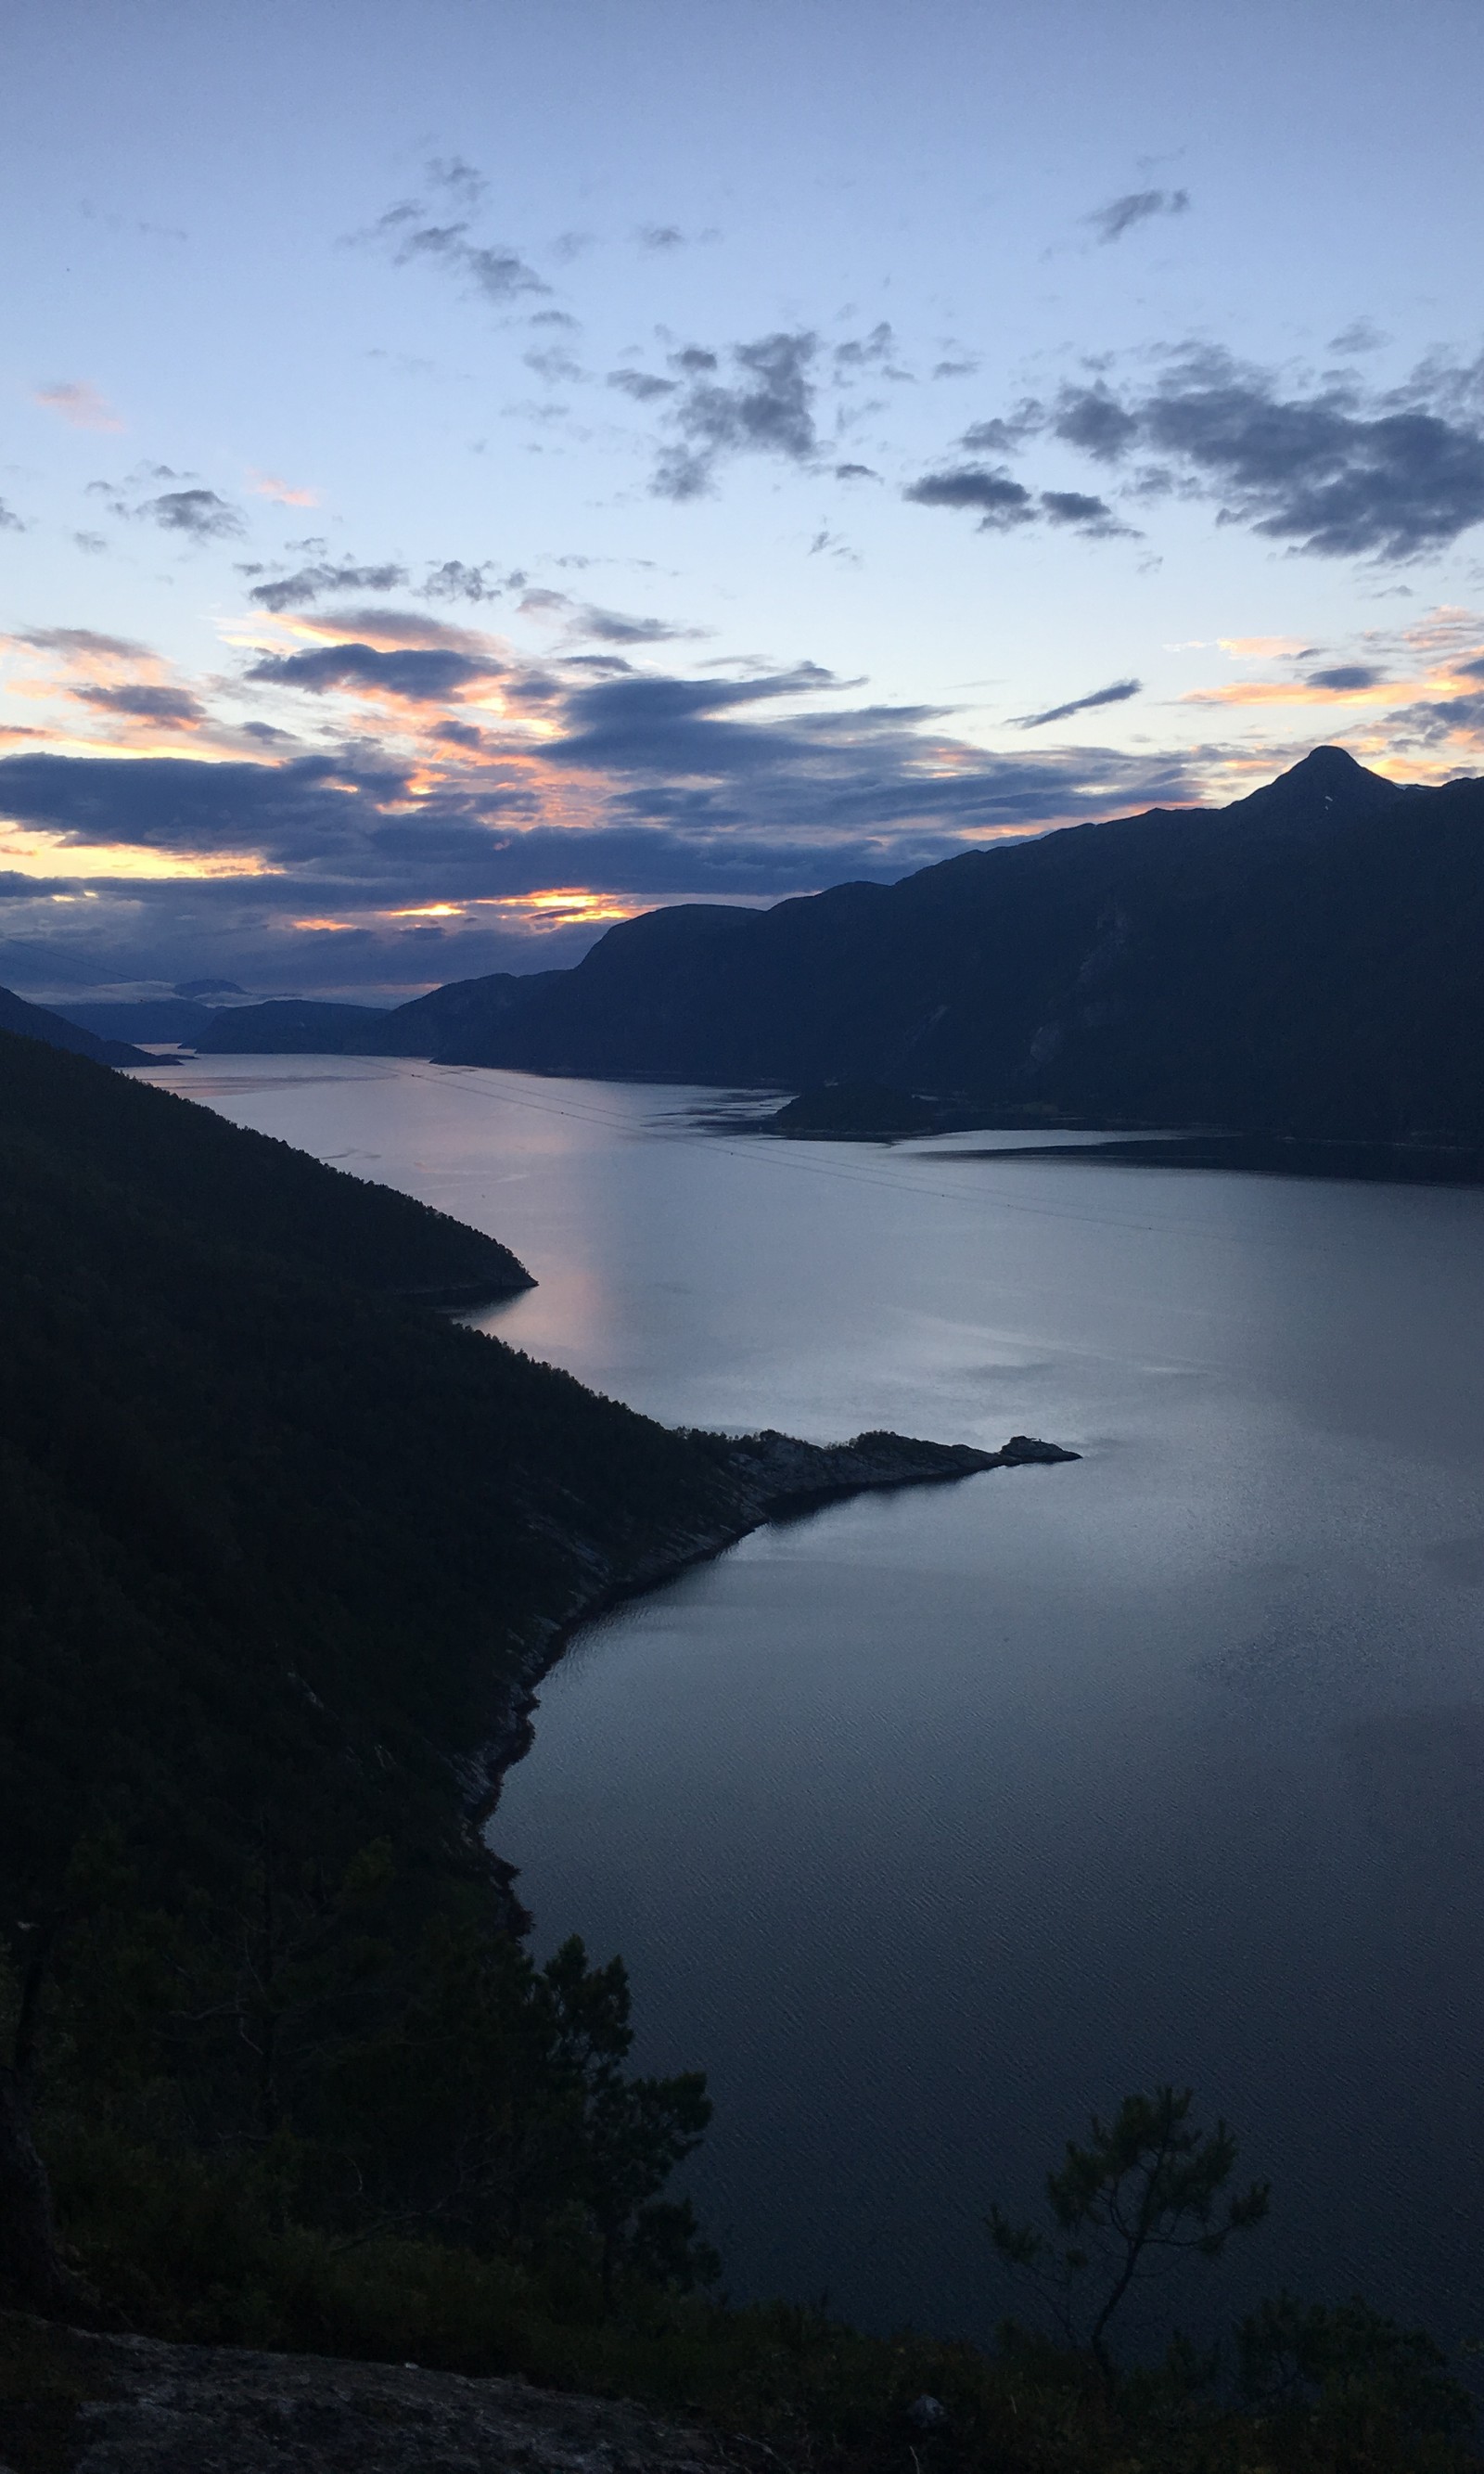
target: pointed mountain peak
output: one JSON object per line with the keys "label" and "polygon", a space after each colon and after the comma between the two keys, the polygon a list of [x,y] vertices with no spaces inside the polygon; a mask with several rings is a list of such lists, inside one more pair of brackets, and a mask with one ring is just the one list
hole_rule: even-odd
{"label": "pointed mountain peak", "polygon": [[1326,744],[1314,748],[1280,779],[1294,780],[1300,777],[1352,777],[1366,771],[1347,749],[1335,744]]}
{"label": "pointed mountain peak", "polygon": [[1235,811],[1266,820],[1299,821],[1372,810],[1399,796],[1401,787],[1360,764],[1349,752],[1340,746],[1325,745],[1316,748],[1275,780],[1232,805]]}

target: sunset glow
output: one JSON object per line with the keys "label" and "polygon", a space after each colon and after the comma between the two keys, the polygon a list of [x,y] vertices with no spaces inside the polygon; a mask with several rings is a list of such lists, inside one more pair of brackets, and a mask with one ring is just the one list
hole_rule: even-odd
{"label": "sunset glow", "polygon": [[[62,90],[49,74],[0,162],[13,241],[12,439],[1,477],[0,799],[16,880],[97,878],[81,971],[91,985],[108,919],[118,980],[195,978],[202,945],[242,986],[304,985],[303,919],[338,951],[316,986],[394,988],[574,959],[613,923],[676,901],[766,904],[844,881],[888,883],[945,857],[1155,805],[1175,813],[1239,794],[1329,738],[1399,779],[1436,781],[1484,765],[1484,449],[1471,192],[1453,197],[1441,265],[1426,182],[1463,182],[1474,137],[1455,68],[1422,182],[1403,168],[1389,117],[1359,238],[1334,221],[1376,91],[1413,92],[1427,39],[1377,71],[1379,33],[1324,8],[1284,31],[1286,90],[1332,97],[1319,122],[1277,119],[1258,50],[1223,65],[1219,130],[1195,18],[1150,54],[1132,39],[1083,75],[1084,12],[1053,43],[1031,18],[926,11],[884,81],[874,18],[841,58],[829,7],[791,29],[789,78],[742,18],[661,10],[645,143],[624,134],[635,48],[589,0],[503,29],[478,21],[411,53],[377,1],[373,20],[400,64],[375,111],[358,86],[328,128],[312,108],[329,57],[312,13],[290,29],[270,111],[231,25],[208,11],[194,35],[242,106],[242,139],[201,179],[182,130],[157,125],[176,69],[151,20],[130,41],[93,12]],[[0,984],[67,984],[67,923],[22,893],[5,908]],[[43,212],[54,162],[97,159],[99,197]],[[153,200],[137,216],[103,201],[104,168]],[[985,153],[985,96],[1016,95]],[[581,76],[557,68],[580,25]]]}

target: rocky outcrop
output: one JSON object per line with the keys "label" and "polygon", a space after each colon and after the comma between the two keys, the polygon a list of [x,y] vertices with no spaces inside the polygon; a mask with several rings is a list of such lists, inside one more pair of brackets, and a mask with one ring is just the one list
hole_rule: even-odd
{"label": "rocky outcrop", "polygon": [[1014,1436],[999,1451],[989,1452],[966,1444],[948,1445],[903,1437],[886,1430],[864,1433],[844,1444],[819,1446],[768,1430],[732,1444],[727,1460],[744,1497],[755,1498],[757,1521],[862,1492],[946,1482],[1002,1467],[1077,1460],[1079,1453],[1026,1436]]}
{"label": "rocky outcrop", "polygon": [[[83,2393],[67,2416],[52,2415],[53,2459],[77,2474],[718,2474],[740,2462],[719,2442],[693,2429],[663,2422],[630,2403],[547,2392],[512,2378],[477,2379],[404,2366],[171,2344],[141,2339],[46,2332],[61,2381]],[[6,2433],[0,2450],[7,2458],[13,2444]]]}

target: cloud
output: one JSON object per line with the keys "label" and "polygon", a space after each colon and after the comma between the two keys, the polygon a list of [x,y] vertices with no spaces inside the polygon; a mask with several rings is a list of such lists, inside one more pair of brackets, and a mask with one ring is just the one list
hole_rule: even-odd
{"label": "cloud", "polygon": [[1038,504],[1046,519],[1056,524],[1073,526],[1095,538],[1132,537],[1132,528],[1121,523],[1103,498],[1077,492],[1044,491],[1039,494]]}
{"label": "cloud", "polygon": [[981,531],[1007,531],[1039,521],[1075,528],[1093,539],[1130,534],[1103,498],[1077,492],[1046,491],[1034,494],[1001,468],[966,465],[929,473],[905,489],[902,496],[913,504],[979,512]]}
{"label": "cloud", "polygon": [[318,694],[336,688],[370,689],[414,703],[442,701],[472,683],[498,673],[503,666],[492,658],[480,659],[446,648],[380,650],[363,643],[350,641],[286,656],[268,656],[252,666],[245,674],[250,680],[296,688]]}
{"label": "cloud", "polygon": [[72,426],[97,432],[117,432],[125,427],[123,421],[90,382],[58,380],[36,387],[33,400],[56,413]]}
{"label": "cloud", "polygon": [[678,392],[681,381],[625,369],[609,373],[606,381],[608,385],[626,393],[638,402],[656,400]]}
{"label": "cloud", "polygon": [[550,288],[514,249],[501,244],[480,244],[471,239],[468,220],[442,225],[425,219],[425,209],[411,202],[390,209],[368,234],[356,236],[389,248],[396,265],[433,264],[460,279],[488,303],[501,307],[523,296],[547,294]]}
{"label": "cloud", "polygon": [[427,174],[430,182],[449,192],[466,211],[474,211],[489,187],[486,179],[461,157],[454,156],[450,158],[435,158],[428,163]]}
{"label": "cloud", "polygon": [[23,631],[21,641],[37,649],[59,653],[68,665],[91,661],[139,663],[153,661],[155,657],[143,643],[80,627],[36,627]]}
{"label": "cloud", "polygon": [[[182,532],[195,543],[230,540],[248,529],[228,498],[196,484],[194,473],[176,473],[172,466],[142,463],[121,480],[88,480],[85,495],[102,498],[110,516],[158,524],[161,532]],[[162,479],[186,485],[143,498],[138,492]]]}
{"label": "cloud", "polygon": [[289,507],[309,507],[319,504],[319,494],[310,488],[297,488],[273,475],[250,470],[249,488],[256,495]]}
{"label": "cloud", "polygon": [[1084,217],[1083,221],[1095,230],[1101,246],[1117,242],[1131,230],[1151,219],[1179,215],[1190,210],[1189,193],[1184,189],[1151,188],[1124,194]]}
{"label": "cloud", "polygon": [[[1159,460],[1131,475],[1135,494],[1151,498],[1176,489],[1218,502],[1219,519],[1309,554],[1406,560],[1445,546],[1484,519],[1484,361],[1463,368],[1436,359],[1423,364],[1402,389],[1369,396],[1350,377],[1301,390],[1217,349],[1191,346],[1177,355],[1153,387],[1117,389],[1106,379],[1064,386],[1049,406],[1023,406],[1013,424],[1020,437],[1041,432],[1108,466],[1126,466],[1136,450]],[[965,436],[1000,445],[1009,433],[987,423]],[[1074,494],[1042,493],[1042,506],[1056,520],[1050,499]],[[932,496],[924,503],[960,503]]]}
{"label": "cloud", "polygon": [[980,512],[980,530],[1004,530],[1034,521],[1035,512],[1032,493],[1002,470],[976,465],[966,465],[928,474],[904,489],[903,497],[911,502],[926,506]]}
{"label": "cloud", "polygon": [[1031,716],[1021,717],[1016,725],[1022,729],[1034,729],[1058,722],[1083,712],[1118,704],[1136,696],[1142,691],[1142,682],[1136,679],[1125,679],[1100,690]]}
{"label": "cloud", "polygon": [[[515,579],[494,580],[494,563],[488,561],[473,565],[451,558],[430,569],[421,587],[417,588],[422,597],[437,601],[462,600],[474,604],[496,599]],[[392,570],[393,581],[401,581],[400,571]],[[382,590],[390,586],[374,584],[368,589]]]}
{"label": "cloud", "polygon": [[1139,418],[1115,398],[1107,385],[1101,382],[1091,387],[1062,389],[1050,425],[1057,438],[1102,461],[1118,461],[1140,435]]}
{"label": "cloud", "polygon": [[140,504],[134,512],[138,516],[151,519],[164,530],[182,533],[198,542],[241,535],[246,530],[239,514],[213,490],[198,487],[165,493]]}
{"label": "cloud", "polygon": [[810,331],[773,333],[731,348],[728,357],[739,376],[732,385],[720,381],[718,355],[693,346],[671,355],[671,364],[686,383],[669,417],[679,438],[663,451],[651,486],[655,495],[681,501],[709,492],[718,461],[742,453],[766,454],[803,466],[815,462],[818,445],[814,413],[817,388],[813,373],[819,348],[818,336]]}
{"label": "cloud", "polygon": [[679,228],[672,225],[649,225],[640,229],[636,236],[640,246],[650,253],[667,253],[685,246],[687,236]]}
{"label": "cloud", "polygon": [[1332,338],[1326,349],[1333,354],[1348,356],[1363,354],[1382,349],[1391,339],[1374,321],[1366,317],[1359,317]]}
{"label": "cloud", "polygon": [[572,641],[596,640],[612,644],[636,645],[697,639],[710,633],[707,629],[681,626],[658,618],[636,616],[575,600],[567,594],[546,588],[527,590],[519,607],[523,615],[547,616],[565,621]]}
{"label": "cloud", "polygon": [[323,593],[344,590],[377,592],[392,591],[407,582],[406,570],[393,563],[361,566],[353,563],[322,562],[249,589],[249,600],[274,613],[310,606]]}
{"label": "cloud", "polygon": [[298,620],[300,631],[327,644],[361,640],[377,647],[426,646],[457,651],[477,662],[502,659],[501,648],[481,631],[448,620],[391,606],[368,605],[342,607],[318,618],[304,614]]}
{"label": "cloud", "polygon": [[563,347],[552,345],[523,355],[525,365],[549,384],[582,382],[587,375],[572,354]]}
{"label": "cloud", "polygon": [[206,719],[205,709],[195,695],[185,690],[143,685],[85,686],[71,691],[79,700],[120,716],[172,724],[194,724]]}
{"label": "cloud", "polygon": [[1336,666],[1307,673],[1307,684],[1340,693],[1363,691],[1384,683],[1385,673],[1369,666],[1352,664]]}
{"label": "cloud", "polygon": [[866,478],[876,480],[881,476],[871,468],[857,462],[847,462],[835,466],[834,471],[834,478],[843,481]]}
{"label": "cloud", "polygon": [[4,500],[0,498],[0,530],[8,530],[22,531],[26,529],[22,521]]}
{"label": "cloud", "polygon": [[847,380],[862,372],[876,372],[897,380],[911,382],[911,373],[899,365],[896,339],[889,324],[882,320],[865,337],[847,339],[833,348],[832,357],[837,376]]}
{"label": "cloud", "polygon": [[[258,863],[279,873],[236,876],[233,902],[301,911],[327,893],[364,911],[381,903],[489,899],[579,883],[637,894],[718,888],[767,895],[861,872],[885,880],[961,846],[964,834],[1031,828],[1094,810],[1181,796],[1185,779],[1178,760],[1086,750],[1007,757],[955,740],[930,707],[831,706],[842,684],[812,663],[746,678],[640,674],[613,659],[598,673],[527,684],[540,691],[550,736],[501,735],[498,716],[475,742],[451,740],[447,763],[380,751],[369,740],[256,763],[18,755],[0,760],[0,813],[71,843]],[[415,697],[443,693],[493,667],[429,653],[375,654],[369,645],[342,644],[258,665],[258,677],[317,690],[348,681]]]}

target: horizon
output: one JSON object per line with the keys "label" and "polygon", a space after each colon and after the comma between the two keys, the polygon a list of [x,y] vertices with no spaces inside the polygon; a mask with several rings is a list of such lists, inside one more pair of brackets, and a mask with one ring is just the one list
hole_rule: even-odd
{"label": "horizon", "polygon": [[[456,982],[439,982],[386,997],[367,990],[351,999],[339,993],[328,997],[318,990],[299,988],[257,991],[226,981],[200,981],[172,983],[124,983],[94,988],[83,996],[71,991],[10,990],[36,1005],[54,1007],[64,1014],[96,1006],[139,1003],[191,1002],[230,1011],[245,1006],[267,1004],[355,1004],[388,1011]],[[1037,829],[1035,833],[1015,839],[1042,838],[1051,833],[1075,832],[1083,828],[1136,820],[1139,814],[1161,813],[1173,814],[1225,813],[1226,807],[1171,804],[1168,808],[1122,813],[1105,817],[1085,817]],[[1277,774],[1242,794],[1233,805],[1299,773],[1321,758],[1338,756],[1374,779],[1388,779],[1363,766],[1345,749],[1326,741],[1311,748]],[[596,933],[586,948],[557,968],[574,968],[614,927],[627,924],[625,919],[611,921]],[[773,902],[738,902],[725,906],[766,911],[787,901],[815,898],[813,894],[785,894]],[[927,862],[927,868],[948,864],[954,859],[971,855],[973,849],[950,853],[947,858]],[[530,974],[553,967],[538,955],[525,967]],[[989,845],[990,849],[1008,847],[1008,836]],[[678,903],[651,908],[688,907],[684,897]],[[520,966],[512,966],[510,976],[522,976]],[[826,893],[839,887],[827,885],[816,889]],[[638,918],[647,914],[638,910],[627,916]],[[908,878],[895,878],[890,883],[903,884]],[[469,974],[470,979],[495,975]],[[913,869],[909,875],[927,872]],[[1398,788],[1420,787],[1399,784]]]}
{"label": "horizon", "polygon": [[1326,0],[1302,24],[1260,7],[1235,60],[1218,28],[1158,0],[1119,19],[1069,0],[1034,22],[940,0],[913,15],[764,1],[724,19],[651,0],[618,23],[593,0],[480,20],[441,0],[409,32],[377,0],[353,58],[328,23],[272,8],[246,26],[150,0],[126,27],[31,0],[18,12],[5,115],[7,205],[16,242],[0,500],[8,592],[0,620],[0,982],[59,1002],[218,976],[262,992],[394,1003],[452,980],[573,963],[614,921],[681,900],[766,905],[850,879],[890,883],[960,851],[1159,806],[1223,805],[1296,761],[1315,730],[1388,777],[1433,783],[1484,769],[1484,339],[1470,286],[1469,57],[1484,69],[1484,30],[1461,0],[1434,0],[1399,61],[1385,35]]}

